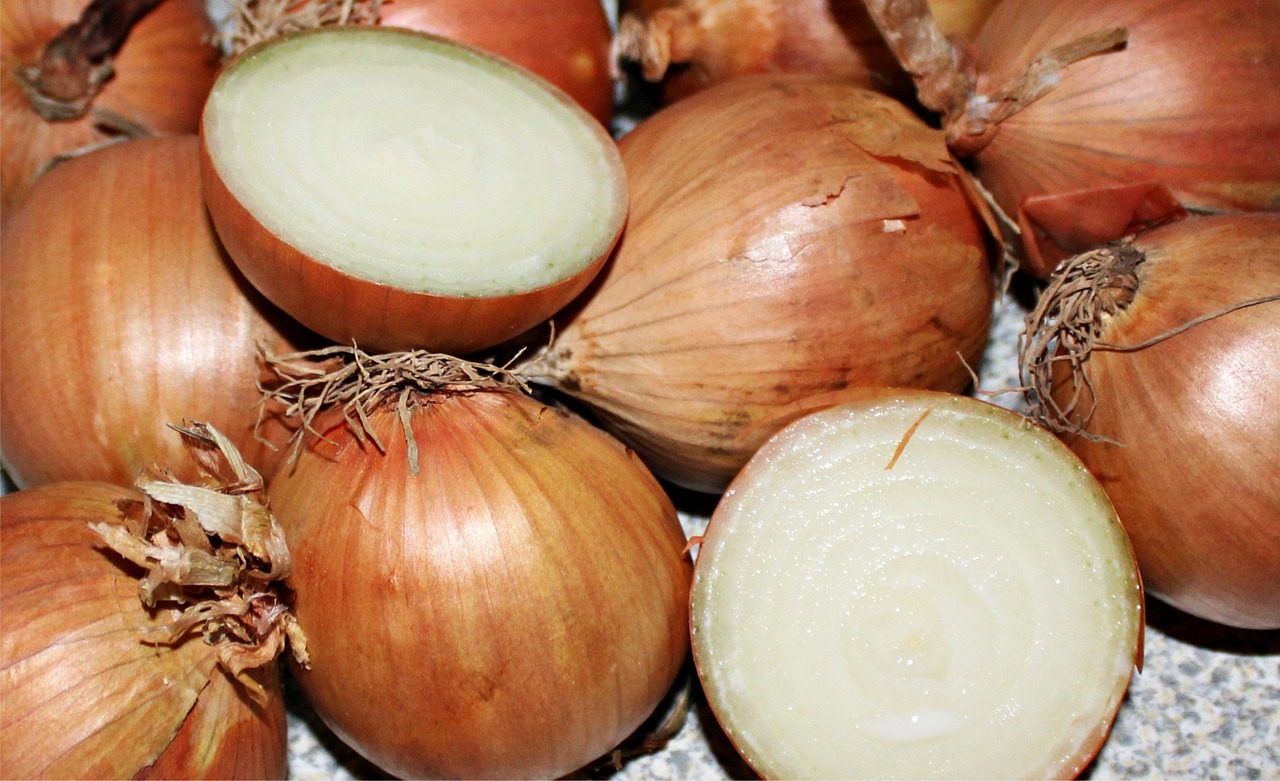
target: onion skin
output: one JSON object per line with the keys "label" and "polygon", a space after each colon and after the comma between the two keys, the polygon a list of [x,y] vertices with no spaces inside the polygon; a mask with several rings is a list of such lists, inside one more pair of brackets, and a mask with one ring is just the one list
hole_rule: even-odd
{"label": "onion skin", "polygon": [[614,86],[609,63],[609,50],[612,32],[604,4],[596,0],[431,0],[395,0],[382,6],[379,23],[431,33],[462,42],[505,58],[539,75],[570,95],[606,127],[613,116]]}
{"label": "onion skin", "polygon": [[986,343],[994,294],[984,223],[966,193],[962,172],[947,154],[940,136],[891,98],[852,86],[837,77],[782,74],[737,78],[667,107],[622,138],[620,146],[632,189],[632,215],[614,257],[588,295],[567,316],[549,350],[521,371],[532,381],[552,386],[588,404],[608,430],[637,450],[658,475],[684,487],[717,493],[802,399],[865,385],[961,390],[972,380],[964,361],[974,364]]}
{"label": "onion skin", "polygon": [[1057,85],[1020,111],[990,126],[967,127],[972,114],[951,126],[952,148],[971,159],[977,174],[1006,213],[1014,215],[1028,197],[1151,183],[1166,186],[1184,207],[1195,210],[1251,210],[1280,208],[1280,158],[1271,152],[1280,133],[1280,116],[1274,108],[1274,85],[1280,81],[1280,7],[1272,0],[1230,0],[1208,3],[1191,0],[1087,0],[1065,4],[1051,0],[1007,0],[996,7],[974,40],[979,96],[1000,88],[1040,53],[1101,29],[1124,28],[1129,32],[1125,49],[1096,55],[1066,66]]}
{"label": "onion skin", "polygon": [[[276,680],[266,717],[245,718],[243,702],[230,705],[242,714],[229,722],[225,692],[214,714],[206,714],[216,678],[216,649],[197,638],[174,646],[143,643],[146,628],[160,629],[169,619],[170,610],[148,611],[139,599],[137,574],[108,551],[87,524],[92,521],[123,522],[121,503],[144,501],[141,492],[103,483],[60,483],[11,493],[0,499],[0,527],[3,531],[0,664],[0,691],[5,705],[0,725],[0,774],[7,778],[38,777],[128,778],[133,777],[209,777],[282,778],[286,761],[283,700]],[[187,745],[195,723],[202,723],[200,752]],[[214,764],[182,761],[196,752],[219,758]],[[249,756],[263,756],[261,763],[239,765]]]}
{"label": "onion skin", "polygon": [[[1280,420],[1275,413],[1280,399],[1280,302],[1270,302],[1234,311],[1202,323],[1150,347],[1128,353],[1094,349],[1085,367],[1097,405],[1085,430],[1120,444],[1074,436],[1067,441],[1109,493],[1131,538],[1148,592],[1190,614],[1231,626],[1258,629],[1280,629],[1280,497],[1274,477],[1280,473]],[[1138,235],[1134,245],[1146,258],[1136,269],[1138,287],[1128,308],[1104,317],[1103,342],[1124,345],[1139,344],[1198,317],[1253,298],[1280,293],[1280,214],[1245,214],[1193,217]],[[1067,377],[1059,375],[1053,396],[1064,400],[1072,387]]]}
{"label": "onion skin", "polygon": [[45,165],[56,157],[105,141],[110,135],[99,128],[105,111],[157,134],[194,133],[198,127],[200,111],[222,57],[212,42],[214,28],[202,0],[166,0],[136,23],[114,60],[115,74],[96,97],[91,113],[74,120],[48,121],[35,112],[14,71],[38,60],[46,43],[78,18],[88,0],[27,0],[7,3],[0,24],[0,131],[4,139],[0,175],[3,180],[1,209],[7,213]]}
{"label": "onion skin", "polygon": [[291,542],[296,616],[308,642],[311,667],[296,674],[308,701],[343,740],[386,771],[402,777],[525,778],[565,776],[611,750],[644,721],[674,682],[688,651],[687,597],[692,568],[671,501],[635,456],[581,419],[550,408],[514,391],[494,390],[431,399],[410,411],[422,472],[412,476],[394,402],[370,412],[371,430],[386,446],[385,454],[359,443],[338,417],[299,455],[296,465],[280,470],[269,488],[270,501]]}
{"label": "onion skin", "polygon": [[[219,246],[201,200],[196,137],[192,135],[127,140],[62,163],[40,179],[23,202],[5,217],[0,293],[0,359],[5,367],[0,379],[0,450],[7,470],[19,488],[66,480],[98,480],[128,485],[141,470],[155,463],[170,465],[181,480],[196,476],[195,465],[167,425],[195,419],[209,422],[228,436],[250,464],[269,475],[278,454],[254,437],[259,405],[257,348],[286,354],[315,338],[266,303],[238,274]],[[260,434],[280,441],[287,433],[269,418]]]}

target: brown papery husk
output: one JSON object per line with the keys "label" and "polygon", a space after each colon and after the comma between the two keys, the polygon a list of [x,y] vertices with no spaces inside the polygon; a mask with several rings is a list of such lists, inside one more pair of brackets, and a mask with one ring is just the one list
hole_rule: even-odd
{"label": "brown papery husk", "polygon": [[442,36],[505,58],[538,75],[565,91],[605,126],[613,116],[614,82],[609,63],[612,30],[605,6],[600,0],[399,0],[239,0],[226,33],[228,49],[235,54],[256,43],[289,31],[344,24],[377,24],[410,29]]}
{"label": "brown papery husk", "polygon": [[1033,415],[1060,433],[1109,493],[1131,538],[1148,592],[1188,613],[1227,625],[1263,629],[1280,627],[1280,497],[1274,480],[1280,469],[1275,443],[1280,441],[1280,361],[1280,214],[1195,216],[1141,234],[1121,244],[1067,262],[1052,279],[1044,297],[1029,318],[1021,359]]}
{"label": "brown papery husk", "polygon": [[[273,360],[283,376],[320,382],[288,390],[300,415],[315,408],[301,452],[269,485],[272,505],[290,537],[297,618],[308,639],[310,668],[296,671],[300,687],[318,714],[349,746],[386,771],[403,777],[547,778],[564,776],[611,752],[655,710],[679,674],[688,652],[687,594],[692,572],[685,537],[668,496],[635,455],[576,415],[540,403],[510,384],[445,380],[447,357],[413,354],[368,356],[353,349],[309,376],[304,367],[315,355]],[[365,367],[331,386],[323,379],[354,362]],[[322,408],[298,401],[300,390],[333,401]],[[399,382],[383,382],[395,370],[402,372]]]}
{"label": "brown papery husk", "polygon": [[138,490],[104,483],[64,482],[20,491],[0,499],[3,548],[0,555],[4,576],[0,604],[0,666],[7,672],[0,680],[5,715],[0,723],[0,777],[161,778],[285,778],[286,753],[283,696],[275,666],[252,673],[259,688],[254,696],[219,669],[219,649],[195,634],[171,640],[171,627],[180,620],[179,611],[166,606],[149,610],[138,597],[141,570],[112,553],[89,523],[136,527],[147,498]]}
{"label": "brown papery husk", "polygon": [[[1084,0],[1065,4],[1051,0],[1007,0],[996,7],[975,38],[976,92],[965,109],[948,120],[952,149],[972,162],[975,171],[1005,213],[1017,214],[1026,198],[1154,183],[1168,188],[1178,202],[1192,210],[1272,209],[1280,205],[1280,156],[1270,153],[1280,135],[1280,114],[1274,110],[1274,86],[1280,79],[1280,15],[1273,3],[1242,0],[1208,3],[1191,0]],[[1110,31],[1124,33],[1118,47],[1080,47],[1093,35],[1101,42]],[[1112,220],[1121,230],[1142,220]],[[1122,236],[1095,236],[1099,244]]]}
{"label": "brown papery husk", "polygon": [[169,0],[160,3],[129,29],[123,46],[110,61],[111,73],[82,116],[50,121],[35,110],[18,76],[22,69],[36,64],[49,41],[78,20],[90,0],[32,0],[25,2],[6,2],[0,25],[0,135],[4,140],[0,171],[3,193],[0,209],[7,213],[48,165],[64,155],[74,154],[111,140],[135,135],[194,133],[198,127],[200,110],[211,86],[221,57],[212,40],[214,29],[203,0]]}
{"label": "brown papery husk", "polygon": [[995,290],[987,223],[967,193],[965,174],[946,151],[940,132],[928,127],[897,101],[833,77],[799,73],[737,78],[674,104],[640,124],[619,142],[632,189],[632,212],[620,245],[595,286],[566,315],[550,347],[518,370],[527,380],[558,389],[588,404],[605,427],[640,453],[659,476],[697,490],[719,492],[775,427],[759,425],[802,399],[862,384],[962,391],[986,342]]}

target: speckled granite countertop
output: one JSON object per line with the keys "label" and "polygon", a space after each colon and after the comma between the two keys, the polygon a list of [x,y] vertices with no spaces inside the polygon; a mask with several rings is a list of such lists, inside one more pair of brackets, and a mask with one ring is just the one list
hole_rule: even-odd
{"label": "speckled granite countertop", "polygon": [[[1219,626],[1187,616],[1152,599],[1149,603],[1143,672],[1134,677],[1109,739],[1084,777],[1094,779],[1280,779],[1280,631],[1251,632]],[[735,752],[717,726],[695,686],[694,705],[682,730],[659,752],[632,758],[619,767],[584,771],[581,778],[646,779],[750,779],[756,777]],[[350,779],[387,777],[342,745],[295,696],[290,711],[290,770],[295,779]],[[1010,299],[998,305],[991,342],[980,370],[981,388],[990,391],[1014,386],[1017,377],[1015,351],[1024,310]],[[697,534],[705,523],[706,507],[681,513],[688,533]],[[1015,394],[1000,394],[990,400],[1016,408],[1021,404]]]}

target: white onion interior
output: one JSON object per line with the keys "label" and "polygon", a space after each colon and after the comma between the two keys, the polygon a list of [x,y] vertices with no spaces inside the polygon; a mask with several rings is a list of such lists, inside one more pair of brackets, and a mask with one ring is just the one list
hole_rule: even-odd
{"label": "white onion interior", "polygon": [[[1072,776],[1092,754],[1127,687],[1141,633],[1141,591],[1127,538],[1099,485],[1059,443],[1011,413],[972,399],[934,395],[897,398],[889,404],[838,406],[803,419],[777,435],[755,457],[718,505],[700,550],[692,599],[693,645],[698,668],[716,716],[746,759],[766,777],[982,778]],[[892,469],[885,469],[910,427],[933,404]]]}
{"label": "white onion interior", "polygon": [[248,53],[221,74],[206,106],[203,131],[216,170],[232,194],[267,228],[293,247],[348,274],[407,290],[457,296],[503,295],[545,286],[577,273],[608,251],[626,212],[625,198],[618,198],[618,182],[624,175],[612,140],[593,118],[557,90],[514,66],[445,40],[388,28],[345,28],[308,32]]}

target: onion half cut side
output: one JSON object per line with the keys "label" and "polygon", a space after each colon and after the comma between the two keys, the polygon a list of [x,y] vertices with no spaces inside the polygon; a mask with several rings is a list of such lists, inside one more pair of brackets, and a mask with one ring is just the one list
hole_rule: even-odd
{"label": "onion half cut side", "polygon": [[691,602],[693,657],[714,714],[744,758],[766,778],[1030,778],[1075,777],[1105,741],[1141,650],[1144,599],[1133,553],[1113,508],[1097,482],[1059,440],[1015,413],[969,397],[933,392],[876,389],[800,419],[770,438],[737,477],[712,515],[697,558]]}
{"label": "onion half cut side", "polygon": [[225,68],[214,85],[202,119],[204,190],[213,221],[228,251],[248,279],[282,309],[324,337],[374,350],[427,349],[459,355],[496,345],[540,323],[573,299],[595,276],[619,236],[627,211],[626,179],[614,141],[595,119],[558,88],[509,62],[455,42],[418,32],[384,27],[344,27],[287,34],[246,50]]}

